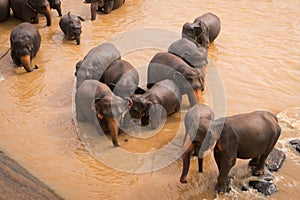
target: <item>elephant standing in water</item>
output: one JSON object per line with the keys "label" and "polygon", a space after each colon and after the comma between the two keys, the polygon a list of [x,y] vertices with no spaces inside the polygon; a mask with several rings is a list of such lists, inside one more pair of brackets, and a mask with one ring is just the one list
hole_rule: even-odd
{"label": "elephant standing in water", "polygon": [[197,18],[196,18],[193,23],[190,23],[186,22],[183,26],[182,33],[182,37],[185,37],[192,40],[193,41],[206,48],[215,40],[218,35],[220,31],[221,27],[220,19],[215,15],[212,13],[207,13]]}
{"label": "elephant standing in water", "polygon": [[78,121],[88,121],[93,122],[95,126],[98,133],[102,134],[106,132],[110,132],[110,133],[114,146],[120,146],[118,140],[119,122],[123,114],[128,111],[129,102],[126,100],[113,94],[108,86],[102,83],[97,80],[85,80],[80,86],[77,90],[75,95],[76,113],[76,117]]}
{"label": "elephant standing in water", "polygon": [[46,17],[47,21],[47,26],[50,26],[52,21],[51,16],[50,4],[49,4],[48,0],[10,0],[11,7],[14,15],[14,17],[18,18],[26,22],[34,23],[35,24],[39,22],[39,20],[38,13],[42,14]]}
{"label": "elephant standing in water", "polygon": [[[27,22],[23,22],[17,26],[13,29],[10,36],[11,52],[11,56],[14,63],[19,66],[22,65],[25,69],[28,73],[34,70],[31,66],[31,61],[33,57],[35,57],[40,47],[41,42],[41,38],[40,34],[35,26]],[[37,66],[34,68],[37,69]]]}
{"label": "elephant standing in water", "polygon": [[260,176],[264,174],[264,168],[267,157],[274,147],[281,133],[281,129],[278,123],[276,116],[269,112],[263,111],[258,111],[250,113],[236,115],[211,121],[209,119],[200,117],[198,112],[194,112],[192,107],[192,109],[188,111],[185,117],[186,135],[186,139],[184,143],[183,153],[182,157],[183,161],[183,170],[179,181],[186,184],[186,176],[188,172],[191,152],[195,151],[199,157],[199,171],[202,172],[202,160],[204,152],[210,148],[213,148],[215,161],[216,161],[219,171],[218,181],[215,188],[217,192],[225,193],[230,191],[229,185],[227,177],[230,170],[235,164],[237,158],[246,159],[251,159],[249,163],[253,170],[253,175]]}
{"label": "elephant standing in water", "polygon": [[160,81],[167,79],[173,80],[175,82],[181,93],[181,95],[186,94],[188,95],[189,101],[191,106],[201,102],[202,96],[202,92],[204,89],[204,79],[201,70],[191,67],[179,57],[173,54],[168,52],[158,53],[154,56],[150,62],[148,67],[147,80],[147,89],[151,88],[154,84]]}
{"label": "elephant standing in water", "polygon": [[5,21],[10,15],[10,5],[9,0],[0,0],[0,22]]}
{"label": "elephant standing in water", "polygon": [[65,15],[60,19],[59,24],[60,27],[62,31],[63,31],[67,38],[67,40],[70,40],[75,39],[78,46],[80,43],[80,36],[82,32],[82,30],[81,21],[85,21],[84,20],[82,17],[73,15],[69,13],[66,15]]}
{"label": "elephant standing in water", "polygon": [[125,3],[125,0],[91,0],[91,20],[95,20],[96,18],[96,14],[97,10],[104,13],[105,14],[109,14],[111,11],[120,7]]}

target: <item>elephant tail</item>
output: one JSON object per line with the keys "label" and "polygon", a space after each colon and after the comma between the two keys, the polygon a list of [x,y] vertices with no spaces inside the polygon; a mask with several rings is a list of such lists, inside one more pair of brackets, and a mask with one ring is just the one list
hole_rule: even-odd
{"label": "elephant tail", "polygon": [[11,46],[0,58],[1,61],[8,53],[11,49]]}

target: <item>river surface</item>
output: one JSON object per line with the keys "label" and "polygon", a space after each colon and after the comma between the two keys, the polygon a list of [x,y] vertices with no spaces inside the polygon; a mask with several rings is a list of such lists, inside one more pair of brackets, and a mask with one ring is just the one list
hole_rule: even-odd
{"label": "river surface", "polygon": [[[221,31],[218,37],[208,50],[209,60],[206,90],[202,99],[221,115],[230,115],[258,110],[267,110],[276,114],[287,109],[292,109],[281,115],[283,131],[277,146],[286,152],[287,157],[281,169],[275,173],[275,181],[278,191],[271,199],[296,199],[300,191],[300,156],[287,145],[290,138],[299,138],[299,120],[300,110],[292,107],[300,106],[300,1],[258,0],[247,1],[229,0],[210,1],[186,0],[179,1],[173,0],[164,1],[158,0],[127,0],[124,6],[108,15],[97,15],[97,19],[91,23],[89,4],[83,4],[81,0],[63,0],[62,5],[64,15],[69,11],[87,19],[83,24],[82,42],[79,46],[73,41],[67,41],[58,25],[60,19],[56,11],[52,10],[53,18],[52,26],[46,28],[46,20],[41,15],[40,23],[36,25],[42,36],[41,49],[33,60],[33,64],[38,64],[40,68],[32,73],[25,73],[25,69],[15,67],[8,53],[0,62],[0,149],[16,160],[32,173],[48,185],[62,197],[69,200],[122,199],[211,199],[215,197],[214,190],[218,173],[213,157],[210,152],[204,159],[204,174],[198,174],[196,159],[192,160],[191,167],[187,178],[188,184],[181,184],[179,181],[182,165],[178,152],[183,138],[182,118],[186,110],[183,103],[182,111],[172,116],[154,133],[142,129],[126,134],[120,134],[121,148],[113,148],[111,143],[104,143],[106,137],[97,135],[90,125],[76,123],[74,116],[73,92],[75,64],[85,56],[90,49],[104,42],[111,41],[121,50],[122,57],[138,68],[141,74],[141,85],[145,80],[144,72],[148,62],[157,52],[165,51],[169,44],[179,38],[182,26],[186,22],[191,22],[197,17],[208,12],[215,13],[221,20]],[[231,194],[225,195],[217,195],[219,199],[263,199],[266,198],[255,191],[241,192],[238,188],[249,178],[246,161],[239,161],[231,171],[234,177]],[[9,37],[11,29],[21,22],[11,18],[0,24],[0,56],[10,48]]]}

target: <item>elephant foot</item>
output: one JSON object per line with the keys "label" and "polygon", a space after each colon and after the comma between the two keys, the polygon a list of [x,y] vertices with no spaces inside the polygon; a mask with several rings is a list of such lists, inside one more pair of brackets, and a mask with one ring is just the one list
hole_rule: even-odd
{"label": "elephant foot", "polygon": [[229,193],[231,189],[229,186],[229,184],[217,184],[215,187],[215,189],[217,193]]}
{"label": "elephant foot", "polygon": [[260,169],[258,170],[254,170],[253,173],[254,176],[260,176],[264,175],[264,169]]}
{"label": "elephant foot", "polygon": [[180,182],[185,184],[186,182],[187,184],[186,177],[187,176],[184,176],[180,177]]}
{"label": "elephant foot", "polygon": [[120,146],[118,142],[113,142],[113,145],[116,147],[120,147]]}

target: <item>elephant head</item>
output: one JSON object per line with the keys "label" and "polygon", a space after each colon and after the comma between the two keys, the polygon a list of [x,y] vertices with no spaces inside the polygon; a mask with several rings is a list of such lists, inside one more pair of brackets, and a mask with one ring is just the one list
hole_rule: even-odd
{"label": "elephant head", "polygon": [[59,0],[49,0],[50,6],[50,8],[58,10],[57,11],[59,16],[62,16],[61,5],[61,1]]}
{"label": "elephant head", "polygon": [[44,15],[46,17],[47,21],[47,26],[50,26],[52,21],[51,16],[50,4],[49,4],[48,0],[27,0],[26,5],[32,10],[38,13],[40,13]]}
{"label": "elephant head", "polygon": [[128,102],[125,100],[117,96],[109,97],[110,96],[106,96],[102,98],[96,98],[94,104],[95,111],[99,121],[100,120],[105,119],[107,122],[109,130],[111,135],[112,141],[115,146],[120,146],[118,140],[118,132],[119,126],[118,124],[122,117],[123,113],[125,113],[128,109]]}
{"label": "elephant head", "polygon": [[209,32],[208,28],[204,22],[200,21],[195,21],[194,23],[190,23],[186,22],[183,26],[182,33],[182,37],[189,39],[196,42],[201,45],[201,46],[206,48],[208,47],[210,43],[209,36]]}

